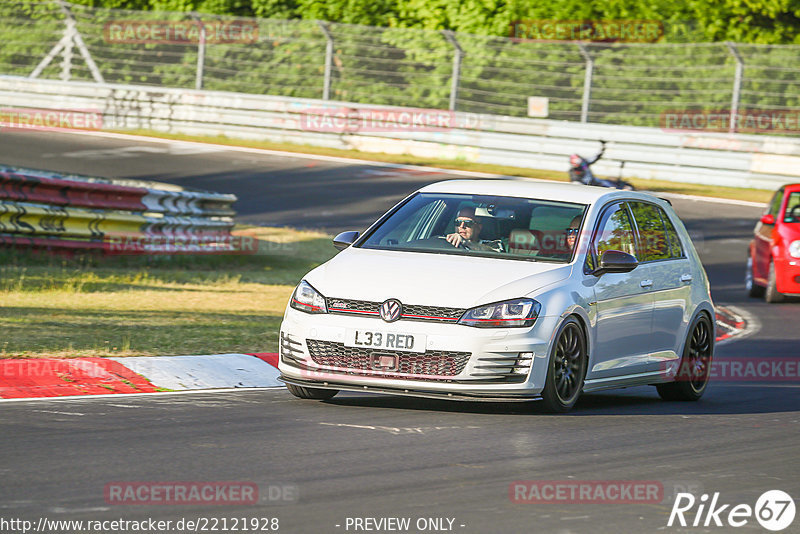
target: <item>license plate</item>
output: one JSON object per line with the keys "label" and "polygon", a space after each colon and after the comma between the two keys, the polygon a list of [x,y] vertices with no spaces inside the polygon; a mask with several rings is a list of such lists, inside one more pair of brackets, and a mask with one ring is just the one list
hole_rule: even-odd
{"label": "license plate", "polygon": [[397,332],[373,331],[369,330],[348,330],[345,345],[351,347],[379,349],[395,351],[413,352],[424,353],[426,346],[426,336],[419,334],[413,334]]}

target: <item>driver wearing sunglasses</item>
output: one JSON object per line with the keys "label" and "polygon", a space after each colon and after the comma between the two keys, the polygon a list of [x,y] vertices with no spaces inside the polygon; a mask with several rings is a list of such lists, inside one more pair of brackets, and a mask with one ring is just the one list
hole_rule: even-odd
{"label": "driver wearing sunglasses", "polygon": [[474,208],[463,208],[459,211],[455,221],[455,232],[447,235],[446,241],[455,247],[462,247],[469,248],[469,244],[478,243],[479,236],[483,226],[476,220]]}
{"label": "driver wearing sunglasses", "polygon": [[446,241],[455,247],[461,247],[469,249],[501,251],[501,247],[498,245],[485,244],[480,241],[480,234],[482,229],[482,225],[476,217],[474,208],[463,208],[459,211],[455,221],[455,232],[447,235]]}

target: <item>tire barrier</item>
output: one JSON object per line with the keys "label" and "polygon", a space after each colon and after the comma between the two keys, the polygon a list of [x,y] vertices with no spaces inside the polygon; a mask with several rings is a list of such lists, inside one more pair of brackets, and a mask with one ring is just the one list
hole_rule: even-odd
{"label": "tire barrier", "polygon": [[176,186],[151,182],[111,180],[13,167],[0,166],[0,245],[21,248],[39,248],[73,250],[98,250],[112,254],[236,253],[253,251],[253,244],[231,236],[234,195],[189,190]]}
{"label": "tire barrier", "polygon": [[22,201],[40,202],[48,204],[150,212],[166,214],[229,217],[236,214],[230,205],[237,200],[235,195],[190,190],[170,184],[132,180],[113,180],[0,165],[0,200],[8,199]]}

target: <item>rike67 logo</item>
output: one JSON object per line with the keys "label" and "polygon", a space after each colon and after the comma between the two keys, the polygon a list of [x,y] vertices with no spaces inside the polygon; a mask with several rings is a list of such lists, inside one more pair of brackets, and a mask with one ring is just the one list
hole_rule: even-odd
{"label": "rike67 logo", "polygon": [[781,531],[792,525],[795,517],[796,509],[795,503],[790,495],[780,490],[771,490],[762,494],[757,500],[754,507],[747,504],[732,505],[720,503],[720,492],[715,492],[712,497],[704,493],[698,500],[692,493],[679,493],[676,497],[669,518],[667,526],[696,527],[732,527],[737,528],[749,525],[754,518],[764,528],[771,531]]}

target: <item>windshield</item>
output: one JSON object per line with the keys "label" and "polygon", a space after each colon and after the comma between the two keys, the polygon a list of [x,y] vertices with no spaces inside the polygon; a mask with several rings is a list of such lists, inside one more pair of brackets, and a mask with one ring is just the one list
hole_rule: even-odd
{"label": "windshield", "polygon": [[359,246],[363,248],[498,257],[537,261],[570,262],[586,209],[585,205],[545,200],[460,194],[418,193],[374,229]]}
{"label": "windshield", "polygon": [[795,223],[800,222],[800,192],[791,192],[787,201],[786,208],[783,221],[786,223]]}

